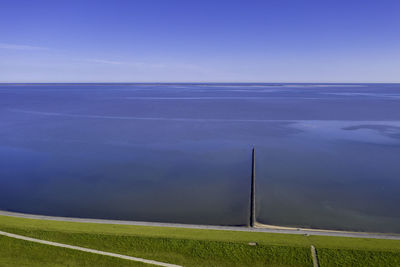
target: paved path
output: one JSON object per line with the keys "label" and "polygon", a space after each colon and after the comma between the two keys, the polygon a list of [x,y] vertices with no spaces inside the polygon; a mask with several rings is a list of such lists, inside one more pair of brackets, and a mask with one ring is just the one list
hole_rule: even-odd
{"label": "paved path", "polygon": [[311,247],[311,253],[313,261],[313,266],[315,267],[319,267],[319,261],[318,263],[317,253],[315,248],[312,244]]}
{"label": "paved path", "polygon": [[102,255],[114,257],[133,261],[145,263],[159,266],[170,267],[181,267],[183,266],[171,264],[150,260],[134,257],[119,254],[107,252],[75,246],[60,243],[42,240],[14,234],[6,232],[0,231],[0,235],[32,242],[44,244],[52,246],[61,247],[76,250],[92,253]]}
{"label": "paved path", "polygon": [[376,233],[354,232],[343,231],[325,230],[311,229],[295,228],[271,226],[265,226],[262,228],[251,228],[243,226],[223,226],[203,225],[168,223],[145,222],[135,221],[111,220],[99,219],[76,218],[49,216],[28,214],[4,211],[0,211],[0,215],[24,218],[47,220],[88,223],[111,224],[125,225],[148,226],[168,227],[179,228],[200,229],[221,230],[236,231],[257,232],[278,233],[289,234],[312,235],[327,236],[350,237],[363,238],[386,239],[400,240],[400,234],[384,234]]}

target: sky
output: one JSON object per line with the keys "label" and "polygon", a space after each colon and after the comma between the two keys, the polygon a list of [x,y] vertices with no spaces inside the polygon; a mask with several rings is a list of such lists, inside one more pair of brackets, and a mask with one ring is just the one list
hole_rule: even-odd
{"label": "sky", "polygon": [[181,1],[167,0],[105,0],[101,1],[69,0],[0,0],[0,82],[400,82],[400,0],[266,0],[262,1],[188,0]]}

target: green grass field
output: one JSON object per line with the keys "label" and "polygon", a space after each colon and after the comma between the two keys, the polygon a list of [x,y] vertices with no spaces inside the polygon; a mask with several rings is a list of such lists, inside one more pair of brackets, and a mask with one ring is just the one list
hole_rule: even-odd
{"label": "green grass field", "polygon": [[148,265],[105,256],[71,250],[66,248],[59,248],[11,238],[0,236],[0,266],[4,267],[7,266],[38,266],[36,267],[59,266],[135,266],[150,266]]}
{"label": "green grass field", "polygon": [[[174,228],[81,223],[38,220],[0,216],[0,230],[36,238],[111,252],[188,266],[312,266],[310,247],[311,243],[316,247],[321,267],[326,266],[400,266],[400,240],[386,240],[317,236],[311,236],[246,232]],[[144,266],[141,264],[102,256],[23,241],[4,237],[0,237],[0,266],[66,266]],[[258,246],[249,246],[248,242],[257,242]]]}

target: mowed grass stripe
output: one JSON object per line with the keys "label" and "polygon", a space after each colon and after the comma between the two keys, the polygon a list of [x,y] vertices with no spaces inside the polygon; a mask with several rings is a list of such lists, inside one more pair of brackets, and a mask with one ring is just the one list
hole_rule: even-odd
{"label": "mowed grass stripe", "polygon": [[352,266],[350,267],[391,267],[400,266],[400,253],[391,251],[381,251],[359,250],[337,249],[318,248],[318,258],[320,266],[321,267]]}

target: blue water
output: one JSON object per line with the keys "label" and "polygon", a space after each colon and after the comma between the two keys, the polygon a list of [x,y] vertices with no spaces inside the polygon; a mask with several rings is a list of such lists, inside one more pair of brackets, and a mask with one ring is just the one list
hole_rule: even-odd
{"label": "blue water", "polygon": [[257,214],[258,221],[268,224],[322,228],[400,233],[400,99],[400,84],[31,84],[1,84],[0,89],[0,209],[50,215],[205,224],[242,225],[248,223],[251,162],[251,147],[256,146]]}

